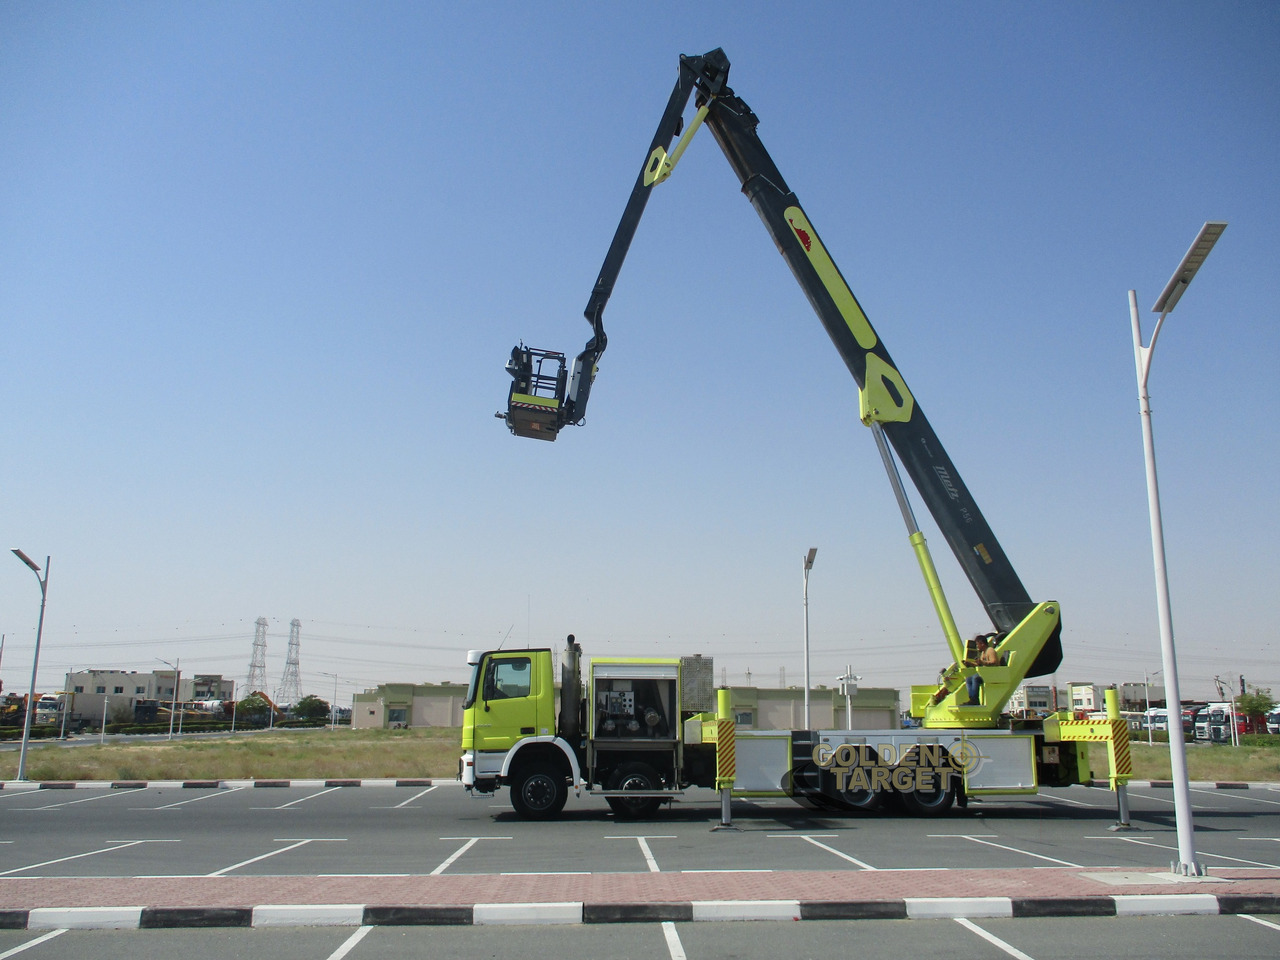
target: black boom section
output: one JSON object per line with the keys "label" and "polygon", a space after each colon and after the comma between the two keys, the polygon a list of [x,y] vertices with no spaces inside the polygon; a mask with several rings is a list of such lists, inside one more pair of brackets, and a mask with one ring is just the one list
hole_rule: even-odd
{"label": "black boom section", "polygon": [[[859,387],[867,387],[868,373],[902,415],[883,422],[885,434],[999,631],[1012,630],[1035,605],[886,349],[822,245],[818,235],[756,133],[758,119],[747,105],[721,82],[719,95],[711,98],[707,124],[741,183],[742,188],[801,286]],[[703,65],[716,59],[710,54],[699,60]],[[1055,658],[1048,650],[1043,664]]]}

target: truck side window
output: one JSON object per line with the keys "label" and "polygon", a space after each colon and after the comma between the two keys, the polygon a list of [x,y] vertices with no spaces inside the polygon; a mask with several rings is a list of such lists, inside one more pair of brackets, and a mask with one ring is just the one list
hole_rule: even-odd
{"label": "truck side window", "polygon": [[529,696],[530,690],[531,662],[529,658],[508,658],[491,660],[486,674],[484,686],[484,696],[486,700],[494,700]]}

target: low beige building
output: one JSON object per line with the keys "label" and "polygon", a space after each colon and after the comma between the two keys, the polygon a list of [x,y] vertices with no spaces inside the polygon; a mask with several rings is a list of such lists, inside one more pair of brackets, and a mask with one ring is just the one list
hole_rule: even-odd
{"label": "low beige building", "polygon": [[[462,714],[467,688],[465,684],[444,682],[439,684],[386,683],[357,694],[353,698],[352,729],[437,726],[456,727],[462,725]],[[804,690],[797,687],[780,688],[732,687],[732,703],[736,721],[742,728],[761,730],[791,730],[804,728]],[[889,688],[860,688],[851,698],[853,729],[895,730],[901,726],[898,690]],[[837,690],[819,686],[810,694],[810,714],[814,729],[847,729],[845,697]]]}
{"label": "low beige building", "polygon": [[416,727],[432,726],[457,727],[462,725],[462,714],[467,688],[465,684],[445,682],[440,684],[387,683],[354,695],[353,700],[351,725],[353,729]]}

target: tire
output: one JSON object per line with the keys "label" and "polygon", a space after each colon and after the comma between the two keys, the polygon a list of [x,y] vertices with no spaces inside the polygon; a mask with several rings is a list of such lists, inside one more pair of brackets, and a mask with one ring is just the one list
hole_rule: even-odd
{"label": "tire", "polygon": [[554,818],[560,813],[566,803],[568,790],[565,776],[549,764],[535,763],[523,769],[510,786],[512,807],[521,818],[529,820],[545,820]]}
{"label": "tire", "polygon": [[[850,789],[839,794],[839,803],[846,809],[861,812],[872,812],[879,809],[884,805],[885,799],[883,793],[870,789]],[[868,760],[874,764],[879,762],[879,756],[873,751],[868,751]]]}
{"label": "tire", "polygon": [[[629,762],[619,766],[609,780],[608,790],[629,790],[648,791],[660,789],[662,785],[659,775],[650,765],[640,762]],[[659,808],[664,799],[657,797],[646,797],[631,799],[620,797],[607,797],[606,801],[619,819],[633,820],[651,817]]]}
{"label": "tire", "polygon": [[923,817],[937,817],[947,812],[953,805],[955,798],[955,791],[949,784],[926,791],[917,790],[900,794],[902,804],[908,814]]}

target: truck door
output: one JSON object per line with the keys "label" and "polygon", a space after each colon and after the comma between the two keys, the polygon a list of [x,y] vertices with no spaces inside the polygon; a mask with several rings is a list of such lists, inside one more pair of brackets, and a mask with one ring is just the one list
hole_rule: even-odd
{"label": "truck door", "polygon": [[497,654],[489,658],[483,675],[475,726],[476,736],[475,746],[478,751],[507,751],[521,738],[534,735],[537,727],[537,707],[539,699],[535,674],[530,656],[518,654],[507,655]]}

